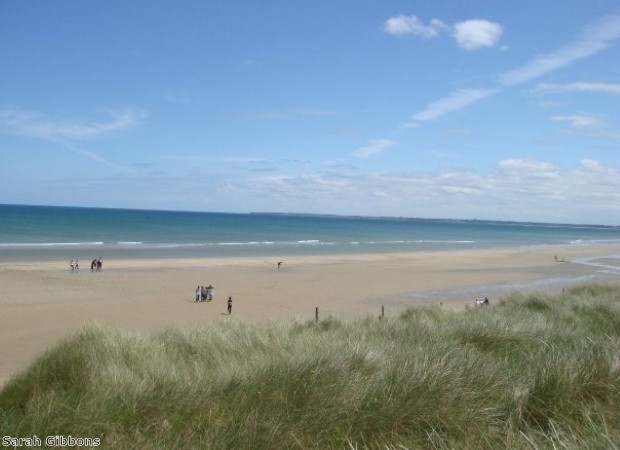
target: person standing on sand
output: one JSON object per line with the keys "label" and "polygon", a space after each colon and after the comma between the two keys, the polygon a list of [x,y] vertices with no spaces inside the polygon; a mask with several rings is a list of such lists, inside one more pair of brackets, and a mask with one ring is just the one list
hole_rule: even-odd
{"label": "person standing on sand", "polygon": [[195,302],[199,302],[201,299],[202,290],[201,286],[199,286],[196,288],[195,295]]}
{"label": "person standing on sand", "polygon": [[231,315],[232,311],[232,304],[233,302],[232,297],[229,296],[227,303],[228,316],[229,315]]}

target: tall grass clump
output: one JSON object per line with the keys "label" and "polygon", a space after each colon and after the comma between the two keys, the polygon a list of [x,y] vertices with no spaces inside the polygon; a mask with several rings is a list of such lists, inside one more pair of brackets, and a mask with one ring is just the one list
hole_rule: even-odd
{"label": "tall grass clump", "polygon": [[373,317],[349,323],[332,318],[322,322],[282,322],[258,326],[229,320],[199,328],[169,329],[149,336],[93,325],[66,339],[13,379],[0,391],[0,432],[4,436],[73,436],[101,438],[101,448],[318,449],[620,449],[620,286],[590,285],[568,290],[561,295],[511,295],[491,307],[469,308],[461,312],[434,307],[410,309],[396,318],[379,320]]}

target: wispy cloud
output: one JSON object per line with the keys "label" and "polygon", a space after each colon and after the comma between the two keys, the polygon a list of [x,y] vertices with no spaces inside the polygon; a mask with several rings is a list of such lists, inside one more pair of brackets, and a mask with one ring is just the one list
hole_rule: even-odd
{"label": "wispy cloud", "polygon": [[620,138],[620,132],[616,131],[606,119],[601,116],[581,113],[582,114],[564,115],[556,115],[549,118],[550,121],[568,123],[573,131],[581,135],[595,137]]}
{"label": "wispy cloud", "polygon": [[595,82],[572,82],[574,83],[556,84],[543,83],[536,86],[533,91],[537,94],[550,94],[572,92],[586,92],[601,93],[616,94],[620,95],[620,84],[614,84]]}
{"label": "wispy cloud", "polygon": [[459,22],[454,25],[454,30],[453,35],[459,47],[468,50],[473,50],[485,47],[492,47],[496,45],[502,35],[503,29],[500,24],[486,20],[478,19]]}
{"label": "wispy cloud", "polygon": [[569,123],[572,127],[582,129],[589,129],[606,127],[608,124],[608,122],[600,117],[592,115],[580,114],[574,115],[558,115],[550,117],[550,120],[558,122],[565,122]]}
{"label": "wispy cloud", "polygon": [[362,158],[369,158],[383,152],[396,143],[394,141],[387,139],[379,139],[377,140],[371,140],[368,145],[362,147],[357,149],[353,153],[353,155]]}
{"label": "wispy cloud", "polygon": [[482,99],[486,98],[499,92],[499,89],[461,89],[451,93],[447,96],[428,105],[424,110],[412,115],[413,120],[422,121],[434,120],[447,114],[464,108]]}
{"label": "wispy cloud", "polygon": [[0,124],[11,132],[45,139],[84,140],[92,139],[120,131],[137,125],[145,120],[147,116],[145,111],[128,108],[116,112],[110,110],[111,119],[105,122],[83,122],[51,121],[41,113],[8,109],[0,112]]}
{"label": "wispy cloud", "polygon": [[78,155],[114,169],[125,172],[132,172],[132,169],[126,167],[115,163],[108,160],[102,157],[98,154],[92,151],[87,150],[83,148],[75,146],[73,143],[66,141],[58,141],[58,143],[68,150]]}
{"label": "wispy cloud", "polygon": [[500,75],[498,82],[504,86],[514,86],[540,77],[555,70],[568,66],[576,61],[596,54],[610,47],[613,42],[620,38],[620,15],[612,15],[604,18],[584,28],[579,38],[555,51],[537,56],[523,65]]}
{"label": "wispy cloud", "polygon": [[108,112],[111,117],[108,121],[96,122],[85,122],[55,121],[38,112],[26,111],[15,109],[7,109],[0,111],[0,127],[11,133],[54,142],[59,144],[67,150],[89,159],[116,169],[128,171],[130,170],[107,160],[96,153],[77,146],[75,141],[85,141],[103,137],[135,126],[141,123],[146,119],[147,115],[145,111],[130,108],[126,108],[116,112],[112,111]]}

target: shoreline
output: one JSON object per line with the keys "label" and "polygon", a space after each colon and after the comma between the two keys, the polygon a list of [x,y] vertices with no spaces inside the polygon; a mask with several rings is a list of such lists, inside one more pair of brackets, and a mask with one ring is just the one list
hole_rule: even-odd
{"label": "shoreline", "polygon": [[[490,297],[492,305],[501,296],[514,291],[553,291],[589,280],[620,283],[620,244],[541,246],[394,253],[287,256],[278,270],[277,258],[245,257],[162,259],[104,259],[103,272],[91,273],[89,266],[72,273],[67,262],[0,262],[0,283],[4,287],[0,301],[3,325],[0,330],[0,381],[23,369],[45,350],[66,336],[93,322],[138,332],[151,332],[174,326],[196,326],[229,319],[253,322],[267,322],[271,320],[314,320],[315,308],[319,308],[321,320],[332,315],[346,320],[379,315],[384,305],[387,317],[395,317],[409,307],[435,305],[458,309],[472,304],[476,297]],[[196,285],[215,286],[215,299],[210,303],[193,303]],[[232,317],[226,314],[226,300],[230,295],[234,300]]]}
{"label": "shoreline", "polygon": [[[431,249],[396,252],[383,251],[379,252],[351,252],[269,255],[248,255],[196,257],[192,256],[171,256],[159,257],[129,256],[111,257],[103,258],[108,270],[117,269],[199,268],[218,267],[254,266],[276,264],[278,260],[286,260],[286,264],[312,264],[382,260],[394,258],[406,259],[420,257],[430,258],[435,255],[450,254],[487,253],[492,254],[497,252],[518,254],[527,251],[558,256],[559,260],[554,262],[568,262],[566,256],[589,254],[590,248],[598,258],[603,252],[613,256],[620,255],[620,242],[600,244],[536,244],[532,245],[467,248]],[[27,258],[0,260],[0,270],[4,268],[20,268],[37,270],[68,269],[70,258],[63,260],[49,258],[39,259],[33,257]],[[81,266],[80,271],[90,271],[90,259],[80,259]]]}

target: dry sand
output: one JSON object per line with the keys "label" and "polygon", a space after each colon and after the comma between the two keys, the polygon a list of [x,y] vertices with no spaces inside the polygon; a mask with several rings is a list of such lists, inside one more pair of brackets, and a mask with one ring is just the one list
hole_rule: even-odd
{"label": "dry sand", "polygon": [[[313,320],[318,306],[320,318],[334,315],[346,319],[369,315],[378,316],[385,305],[385,316],[395,316],[410,306],[441,303],[446,307],[462,308],[478,297],[490,296],[492,304],[501,293],[511,290],[534,289],[556,290],[592,277],[600,269],[574,262],[578,259],[620,255],[620,246],[567,246],[397,254],[295,257],[287,258],[278,271],[274,262],[262,258],[207,260],[106,260],[103,272],[95,273],[84,267],[78,272],[70,272],[66,263],[0,263],[0,383],[24,368],[40,354],[66,336],[93,322],[135,331],[152,331],[179,325],[194,325],[223,320],[266,321],[273,319]],[[196,286],[210,284],[215,287],[215,299],[209,303],[194,303]],[[226,314],[226,300],[231,295],[234,301],[232,317]],[[606,278],[619,283],[617,273]],[[555,262],[555,255],[567,262]]]}

